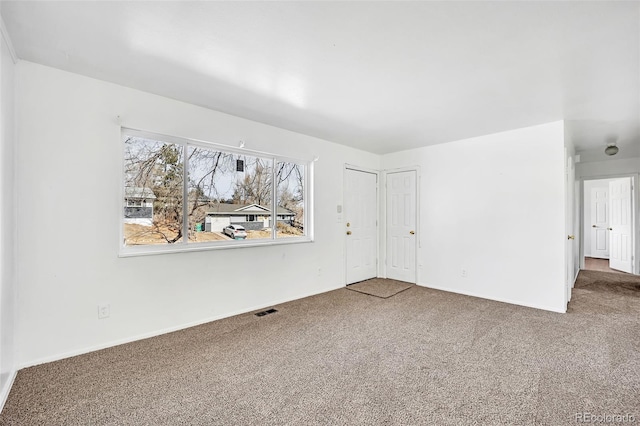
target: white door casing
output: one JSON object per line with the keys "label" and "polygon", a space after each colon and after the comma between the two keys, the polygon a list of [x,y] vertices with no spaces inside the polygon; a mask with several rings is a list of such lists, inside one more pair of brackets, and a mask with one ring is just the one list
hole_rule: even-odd
{"label": "white door casing", "polygon": [[609,212],[608,199],[609,187],[605,188],[591,188],[591,227],[590,250],[589,257],[609,259]]}
{"label": "white door casing", "polygon": [[575,281],[574,264],[575,234],[573,219],[573,202],[574,195],[573,193],[575,177],[575,170],[572,157],[568,153],[567,148],[565,148],[565,157],[566,161],[565,172],[565,224],[565,231],[567,235],[565,250],[565,265],[566,269],[565,296],[565,304],[571,300],[573,286]]}
{"label": "white door casing", "polygon": [[621,178],[609,183],[609,211],[610,215],[609,226],[610,253],[609,262],[610,268],[625,272],[632,273],[632,267],[633,263],[632,254],[632,228],[631,224],[632,218],[632,194],[631,177],[627,178]]}
{"label": "white door casing", "polygon": [[386,274],[388,278],[414,283],[416,282],[416,247],[417,237],[416,233],[417,213],[417,175],[416,170],[388,173],[386,182],[387,220],[386,228],[387,232],[386,247],[387,252],[386,259]]}
{"label": "white door casing", "polygon": [[345,173],[344,210],[344,229],[346,241],[346,285],[372,278],[377,277],[377,213],[378,209],[377,192],[377,174],[346,168]]}

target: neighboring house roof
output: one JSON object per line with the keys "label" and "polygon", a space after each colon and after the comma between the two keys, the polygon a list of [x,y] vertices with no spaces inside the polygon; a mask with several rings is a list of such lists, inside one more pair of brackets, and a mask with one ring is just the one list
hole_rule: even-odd
{"label": "neighboring house roof", "polygon": [[125,187],[125,198],[128,199],[136,198],[143,199],[156,199],[154,192],[150,188],[142,187]]}
{"label": "neighboring house roof", "polygon": [[[237,216],[251,214],[270,213],[270,209],[257,204],[236,204],[220,203],[208,207],[207,215]],[[278,206],[277,211],[277,215],[294,216],[295,213],[285,208]]]}
{"label": "neighboring house roof", "polygon": [[277,208],[277,215],[282,215],[295,216],[295,212],[289,210],[279,206]]}

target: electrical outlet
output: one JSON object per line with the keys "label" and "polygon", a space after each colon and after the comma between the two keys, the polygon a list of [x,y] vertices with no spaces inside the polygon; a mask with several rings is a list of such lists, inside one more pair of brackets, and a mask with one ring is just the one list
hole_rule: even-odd
{"label": "electrical outlet", "polygon": [[467,271],[466,269],[462,269],[461,272],[461,277],[466,278],[467,276]]}
{"label": "electrical outlet", "polygon": [[110,315],[110,304],[99,304],[98,307],[98,319],[104,319],[109,317]]}

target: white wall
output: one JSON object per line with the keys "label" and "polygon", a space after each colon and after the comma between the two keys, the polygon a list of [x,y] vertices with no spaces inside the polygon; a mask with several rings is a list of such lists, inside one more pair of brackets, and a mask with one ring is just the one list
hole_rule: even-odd
{"label": "white wall", "polygon": [[[344,241],[335,206],[342,203],[343,166],[344,162],[379,169],[379,156],[139,91],[23,61],[17,65],[18,158],[19,230],[18,273],[20,290],[19,309],[19,364],[26,366],[198,323],[344,286]],[[314,243],[118,258],[118,236],[120,212],[121,146],[117,115],[121,116],[123,126],[237,146],[238,140],[245,140],[247,148],[308,159],[319,156],[315,166],[315,217],[316,239]],[[98,320],[97,308],[99,303],[111,303],[111,318]],[[73,214],[70,206],[94,206],[88,214]],[[246,264],[246,259],[252,259],[250,269]]]}
{"label": "white wall", "polygon": [[606,190],[608,193],[608,188],[609,182],[613,181],[613,179],[602,179],[598,180],[588,180],[584,182],[584,192],[583,196],[585,209],[584,210],[583,230],[584,236],[584,256],[591,256],[591,235],[592,231],[591,208],[591,194],[592,190],[598,188]]}
{"label": "white wall", "polygon": [[608,161],[578,163],[576,169],[576,177],[580,179],[587,178],[603,178],[625,174],[638,173],[640,172],[640,157],[638,158],[612,159]]}
{"label": "white wall", "polygon": [[[0,42],[0,186],[0,410],[7,397],[16,372],[15,352],[16,266],[16,232],[15,167],[15,146],[16,146],[14,121],[15,117],[14,106],[14,66],[9,40],[5,39],[3,31]],[[0,28],[4,25],[0,20]]]}
{"label": "white wall", "polygon": [[[549,310],[564,312],[565,257],[564,128],[562,121],[548,124],[386,155],[382,159],[383,169],[390,169],[415,165],[421,168],[420,191],[420,248],[418,252],[418,284],[430,287]],[[463,268],[467,270],[467,277],[460,276]]]}
{"label": "white wall", "polygon": [[640,143],[635,143],[618,145],[619,147],[619,152],[614,156],[609,156],[604,152],[606,145],[604,139],[602,143],[599,147],[587,150],[583,150],[576,153],[580,155],[582,163],[599,162],[607,162],[614,159],[616,160],[625,159],[638,158],[640,155]]}

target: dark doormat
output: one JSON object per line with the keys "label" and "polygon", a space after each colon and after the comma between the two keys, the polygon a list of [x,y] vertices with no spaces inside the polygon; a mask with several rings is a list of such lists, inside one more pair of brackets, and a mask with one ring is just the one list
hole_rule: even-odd
{"label": "dark doormat", "polygon": [[410,283],[389,279],[376,278],[348,285],[346,288],[353,291],[385,299],[393,296],[415,285]]}

